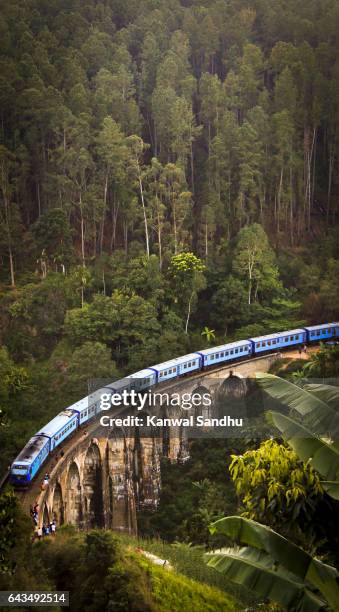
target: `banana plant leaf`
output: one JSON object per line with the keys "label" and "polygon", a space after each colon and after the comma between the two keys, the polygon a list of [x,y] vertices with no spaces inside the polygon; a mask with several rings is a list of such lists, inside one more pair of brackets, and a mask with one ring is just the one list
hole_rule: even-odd
{"label": "banana plant leaf", "polygon": [[286,441],[303,461],[308,461],[311,457],[313,466],[322,476],[326,480],[335,481],[339,479],[339,453],[334,444],[328,442],[318,437],[309,429],[299,424],[289,417],[278,412],[270,411],[266,413],[267,420],[278,428]]}
{"label": "banana plant leaf", "polygon": [[331,497],[339,501],[339,481],[321,481],[322,486]]}
{"label": "banana plant leaf", "polygon": [[339,388],[332,385],[320,384],[306,384],[303,389],[311,393],[327,404],[334,409],[339,407]]}
{"label": "banana plant leaf", "polygon": [[316,394],[299,387],[288,381],[273,375],[264,373],[256,373],[256,379],[260,387],[273,398],[279,401],[285,405],[297,411],[305,420],[305,424],[320,435],[325,435],[327,431],[334,435],[339,431],[339,417],[337,411]]}
{"label": "banana plant leaf", "polygon": [[260,550],[269,555],[273,562],[282,566],[298,580],[302,582],[307,582],[320,591],[332,607],[339,607],[339,572],[333,567],[323,563],[269,527],[240,516],[230,516],[218,520],[210,525],[210,532],[223,534],[241,543]]}
{"label": "banana plant leaf", "polygon": [[325,601],[310,591],[305,584],[289,571],[275,565],[273,559],[263,551],[250,547],[232,547],[206,554],[207,565],[224,574],[231,581],[242,585],[255,592],[261,597],[270,599],[289,609],[313,612],[326,609],[327,605]]}

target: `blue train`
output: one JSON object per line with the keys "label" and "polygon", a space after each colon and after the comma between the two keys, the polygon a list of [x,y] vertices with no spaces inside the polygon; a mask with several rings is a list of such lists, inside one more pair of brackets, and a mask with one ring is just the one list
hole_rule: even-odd
{"label": "blue train", "polygon": [[[166,362],[151,366],[112,383],[103,389],[105,392],[118,393],[124,390],[129,391],[133,389],[140,391],[148,389],[154,385],[201,370],[205,370],[223,363],[232,362],[253,356],[282,350],[288,348],[339,338],[339,323],[335,322],[295,329],[234,342],[203,350],[176,358]],[[16,486],[28,485],[35,476],[50,454],[65,440],[99,413],[101,409],[99,396],[100,391],[93,395],[84,398],[61,412],[35,434],[21,451],[12,464],[10,471],[10,482]]]}

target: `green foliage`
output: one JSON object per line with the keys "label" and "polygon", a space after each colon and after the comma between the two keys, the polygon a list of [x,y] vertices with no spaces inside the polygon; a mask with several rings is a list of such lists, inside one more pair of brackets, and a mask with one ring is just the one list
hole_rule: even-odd
{"label": "green foliage", "polygon": [[[2,492],[0,496],[0,588],[3,590],[28,590],[51,589],[51,584],[48,580],[44,569],[40,562],[32,563],[32,544],[30,540],[31,532],[31,523],[29,518],[24,515],[18,500],[14,493],[9,489]],[[13,609],[18,611],[19,607]]]}
{"label": "green foliage", "polygon": [[13,402],[17,401],[20,396],[25,390],[29,383],[27,370],[25,368],[15,365],[8,355],[8,350],[4,347],[0,347],[0,424],[4,426],[6,418],[6,414]]}
{"label": "green foliage", "polygon": [[185,330],[187,334],[191,311],[196,300],[198,292],[202,290],[205,286],[205,278],[204,276],[205,266],[202,261],[191,252],[187,252],[172,256],[168,272],[174,295],[174,301],[179,304],[182,310],[187,312],[186,321],[186,326]]}
{"label": "green foliage", "polygon": [[268,239],[261,225],[254,224],[243,229],[239,232],[233,265],[234,272],[239,274],[239,276],[245,279],[248,287],[248,304],[257,299],[257,295],[269,292],[277,294],[281,289],[281,285],[278,276],[278,270],[275,264],[273,251],[269,247]]}
{"label": "green foliage", "polygon": [[229,479],[225,466],[230,460],[230,453],[238,447],[235,440],[232,445],[224,441],[194,440],[190,446],[190,459],[182,465],[171,464],[167,459],[162,462],[161,471],[162,484],[159,505],[155,513],[142,512],[139,521],[140,534],[161,538],[166,541],[172,542],[178,540],[188,543],[211,545],[212,540],[208,528],[210,521],[222,516],[226,512],[234,512],[236,505],[236,501],[234,493],[228,485]]}
{"label": "green foliage", "polygon": [[87,341],[98,341],[105,344],[111,348],[113,356],[121,363],[125,362],[132,348],[144,343],[146,338],[159,333],[159,324],[157,320],[157,314],[153,304],[134,293],[130,291],[115,290],[110,297],[96,295],[91,304],[87,304],[82,308],[68,311],[65,320],[65,332],[70,341],[78,345]]}
{"label": "green foliage", "polygon": [[271,439],[261,443],[257,450],[248,450],[241,456],[233,455],[229,469],[244,510],[242,516],[267,524],[307,548],[315,546],[316,528],[316,509],[322,499],[323,491],[318,475],[310,465],[299,460],[295,452]]}
{"label": "green foliage", "polygon": [[228,597],[209,586],[197,584],[182,576],[178,576],[170,572],[164,575],[164,570],[156,566],[152,566],[143,562],[143,565],[147,567],[150,574],[150,579],[155,601],[163,612],[179,612],[183,610],[189,611],[193,608],[198,612],[208,611],[213,612],[237,609],[237,604]]}
{"label": "green foliage", "polygon": [[237,610],[237,603],[230,595],[210,586],[202,585],[175,572],[167,571],[150,563],[146,558],[127,547],[125,539],[117,536],[111,532],[95,530],[84,534],[77,534],[66,528],[61,528],[53,542],[47,541],[38,542],[34,547],[34,563],[39,558],[46,568],[54,589],[69,590],[72,586],[72,607],[75,611],[84,609],[93,611],[105,609],[128,610],[139,612],[162,611],[182,609],[189,611],[193,605],[195,610]]}
{"label": "green foliage", "polygon": [[273,530],[254,521],[239,517],[234,516],[224,518],[211,525],[211,531],[222,533],[247,546],[241,548],[235,547],[214,552],[207,555],[208,564],[220,571],[235,582],[249,586],[261,596],[277,602],[288,609],[292,607],[296,610],[310,609],[315,612],[326,607],[326,602],[335,610],[339,601],[338,574],[336,569],[317,560]]}
{"label": "green foliage", "polygon": [[305,378],[325,378],[329,379],[338,375],[339,369],[339,346],[328,347],[325,344],[320,350],[312,354],[308,362],[302,369],[302,373]]}

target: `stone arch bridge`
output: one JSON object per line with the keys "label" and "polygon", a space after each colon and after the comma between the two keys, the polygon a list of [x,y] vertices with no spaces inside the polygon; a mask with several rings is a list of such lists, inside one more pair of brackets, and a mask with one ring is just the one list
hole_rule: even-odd
{"label": "stone arch bridge", "polygon": [[[137,533],[137,511],[143,508],[156,508],[159,499],[160,487],[160,459],[165,456],[172,461],[185,461],[189,455],[188,442],[182,427],[158,428],[147,437],[140,435],[139,427],[102,427],[98,420],[88,426],[85,432],[80,430],[64,447],[62,457],[50,459],[45,469],[50,477],[47,488],[40,490],[41,478],[25,496],[26,509],[30,504],[39,503],[39,525],[49,522],[54,518],[59,526],[64,523],[72,524],[81,529],[97,526],[132,533]],[[260,371],[264,373],[281,354],[272,354],[259,358],[255,358],[209,371],[200,372],[192,376],[159,385],[155,391],[175,393],[190,393],[208,391],[214,399],[222,388],[226,390],[232,378],[232,387],[236,380],[235,393],[242,392],[246,387],[246,378]],[[152,414],[160,415],[161,409],[152,407]]]}

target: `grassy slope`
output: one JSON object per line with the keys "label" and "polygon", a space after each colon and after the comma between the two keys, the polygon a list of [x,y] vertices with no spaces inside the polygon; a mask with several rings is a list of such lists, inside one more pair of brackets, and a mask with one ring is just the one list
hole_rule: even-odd
{"label": "grassy slope", "polygon": [[230,596],[213,587],[202,584],[174,572],[165,570],[161,567],[155,565],[143,558],[137,561],[149,572],[151,582],[152,594],[157,606],[161,612],[202,612],[219,612],[236,611],[241,609],[238,603]]}
{"label": "grassy slope", "polygon": [[237,600],[237,610],[245,609],[249,605],[253,605],[258,601],[253,594],[244,587],[225,581],[225,577],[212,568],[208,567],[203,561],[204,547],[200,546],[190,546],[178,543],[172,544],[167,543],[159,539],[142,539],[127,535],[118,535],[123,544],[128,545],[135,549],[140,548],[156,555],[163,559],[167,559],[175,569],[179,573],[197,582],[214,587],[219,591],[223,591],[230,600],[233,598]]}

